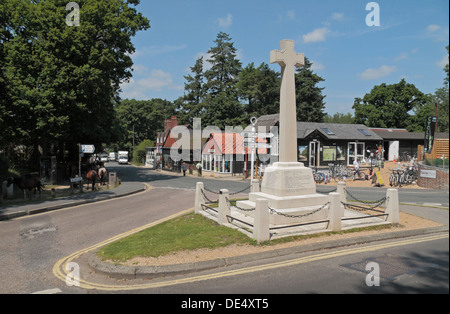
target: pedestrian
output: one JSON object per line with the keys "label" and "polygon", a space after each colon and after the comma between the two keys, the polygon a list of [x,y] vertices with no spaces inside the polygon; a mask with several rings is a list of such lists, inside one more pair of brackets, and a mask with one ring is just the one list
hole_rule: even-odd
{"label": "pedestrian", "polygon": [[183,176],[187,176],[186,175],[187,166],[185,162],[183,162],[182,167],[183,172]]}
{"label": "pedestrian", "polygon": [[202,165],[199,161],[199,164],[198,162],[196,166],[198,170],[198,176],[201,177],[202,175]]}
{"label": "pedestrian", "polygon": [[359,163],[357,159],[356,157],[353,163],[354,170],[353,179],[354,181],[356,177],[357,174],[359,178],[361,178],[361,174],[359,168]]}

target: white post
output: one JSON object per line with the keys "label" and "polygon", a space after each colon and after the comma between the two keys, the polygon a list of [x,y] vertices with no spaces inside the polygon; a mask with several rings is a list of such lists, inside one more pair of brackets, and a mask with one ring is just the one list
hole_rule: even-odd
{"label": "white post", "polygon": [[260,185],[259,180],[253,180],[253,182],[251,188],[251,192],[260,192]]}
{"label": "white post", "polygon": [[195,205],[194,210],[197,214],[201,212],[201,204],[204,204],[205,202],[203,195],[201,191],[202,191],[204,187],[204,183],[202,182],[197,182],[196,187],[195,201]]}
{"label": "white post", "polygon": [[398,190],[396,189],[388,189],[386,194],[387,200],[387,204],[385,212],[388,215],[386,221],[395,224],[399,223],[399,207]]}
{"label": "white post", "polygon": [[[255,150],[254,146],[252,146],[251,153],[251,186],[253,186],[254,178],[254,172],[255,154]],[[256,120],[254,121],[252,121],[252,133],[255,134],[256,132],[255,123],[256,125]],[[255,142],[256,144],[256,140],[255,138]]]}
{"label": "white post", "polygon": [[269,219],[269,208],[267,199],[256,199],[256,205],[254,222],[253,237],[258,243],[270,240]]}
{"label": "white post", "polygon": [[340,195],[340,199],[341,205],[340,203],[341,209],[341,217],[344,217],[345,213],[345,206],[341,203],[346,203],[347,201],[346,188],[345,190],[346,184],[347,183],[340,181],[337,186],[337,193],[341,194]]}
{"label": "white post", "polygon": [[328,217],[329,215],[329,229],[331,229],[331,231],[341,231],[342,229],[341,219],[342,217],[341,213],[340,198],[341,197],[339,193],[330,193],[329,195],[330,207]]}
{"label": "white post", "polygon": [[228,221],[227,216],[231,215],[230,214],[230,207],[228,202],[227,199],[229,200],[229,191],[226,189],[222,189],[221,188],[219,197],[218,214],[218,222],[221,226],[222,225],[226,224]]}

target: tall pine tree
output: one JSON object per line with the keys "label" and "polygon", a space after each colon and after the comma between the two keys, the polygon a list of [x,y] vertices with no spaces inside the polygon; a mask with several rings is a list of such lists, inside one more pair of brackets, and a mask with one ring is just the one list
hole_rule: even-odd
{"label": "tall pine tree", "polygon": [[325,97],[322,93],[324,88],[316,86],[320,83],[324,81],[324,79],[313,72],[311,68],[312,64],[306,57],[305,60],[305,65],[297,70],[297,72],[295,76],[297,112],[297,120],[305,122],[323,122],[325,115],[324,111],[325,107],[325,103],[324,101]]}
{"label": "tall pine tree", "polygon": [[206,110],[202,116],[203,124],[208,124],[220,127],[240,125],[243,121],[244,111],[242,104],[239,101],[237,83],[242,66],[236,55],[236,49],[228,34],[220,32],[214,42],[215,46],[211,48],[208,52],[211,56],[207,61],[213,66],[205,74],[206,81],[205,86],[206,90],[205,107]]}

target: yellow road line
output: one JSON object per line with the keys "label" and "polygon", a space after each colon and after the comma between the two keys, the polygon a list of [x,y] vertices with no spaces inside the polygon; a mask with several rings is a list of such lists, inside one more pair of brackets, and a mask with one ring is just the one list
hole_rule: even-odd
{"label": "yellow road line", "polygon": [[[208,280],[246,274],[260,271],[264,271],[272,269],[297,265],[309,262],[321,260],[348,255],[379,250],[394,247],[420,243],[448,238],[449,234],[434,235],[413,239],[406,239],[380,244],[376,244],[365,247],[343,249],[338,251],[317,254],[290,260],[239,269],[220,272],[212,274],[165,281],[134,285],[111,285],[88,282],[80,278],[80,287],[84,289],[95,289],[105,291],[121,291],[138,290],[163,287],[187,283],[191,283]],[[96,249],[107,244],[167,220],[183,215],[192,211],[192,208],[161,220],[119,235],[110,239],[81,251],[74,253],[62,259],[55,264],[53,270],[54,275],[65,282],[67,274],[66,270],[66,265],[83,254]]]}

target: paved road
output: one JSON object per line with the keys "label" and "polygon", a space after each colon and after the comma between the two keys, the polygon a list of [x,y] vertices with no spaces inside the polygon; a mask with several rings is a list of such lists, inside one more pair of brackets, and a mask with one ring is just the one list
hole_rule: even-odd
{"label": "paved road", "polygon": [[[0,293],[30,293],[42,291],[54,291],[66,293],[88,293],[103,292],[68,286],[54,275],[53,268],[56,262],[75,252],[91,247],[122,233],[169,216],[182,210],[192,207],[194,196],[193,189],[199,178],[170,176],[145,169],[131,166],[119,166],[112,164],[109,170],[116,170],[120,178],[125,182],[146,182],[151,184],[154,188],[137,195],[55,211],[8,221],[0,222]],[[234,266],[238,275],[228,276],[223,269],[195,274],[199,280],[189,281],[190,276],[173,277],[168,280],[184,280],[183,284],[174,281],[156,288],[136,289],[131,292],[144,293],[301,293],[315,292],[319,293],[360,292],[448,292],[448,238],[430,240],[420,237],[419,242],[381,246],[378,250],[370,250],[371,244],[366,245],[356,254],[339,254],[339,249],[328,251],[329,255],[314,262],[309,262],[308,258],[316,256],[317,252]],[[391,263],[401,263],[404,272],[406,265],[419,265],[411,268],[412,273],[402,272],[393,280],[382,281],[383,290],[366,290],[367,286],[361,280],[367,275],[346,265],[357,265],[368,258],[385,264],[391,269]],[[244,188],[248,183],[218,180],[210,180],[204,179],[205,185],[214,190],[225,187],[232,191]],[[97,276],[86,264],[80,263],[82,278],[89,280]],[[448,210],[432,209],[438,218],[446,215],[448,222]],[[256,271],[247,271],[254,266],[261,267]],[[110,279],[102,276],[102,280],[109,284]],[[212,276],[216,279],[208,280],[205,276]],[[276,264],[287,260],[289,264]],[[118,280],[113,282],[123,284],[123,280]],[[118,289],[111,292],[126,292]],[[392,254],[395,258],[389,259]]]}
{"label": "paved road", "polygon": [[[144,168],[127,165],[119,165],[115,163],[109,163],[107,166],[110,171],[116,171],[118,175],[123,181],[136,182],[145,182],[156,187],[165,187],[195,189],[197,181],[204,181],[206,187],[212,190],[217,191],[222,188],[229,189],[230,192],[242,190],[249,185],[249,181],[237,180],[221,180],[206,178],[201,178],[188,176],[184,177],[170,174],[165,174]],[[449,192],[447,191],[399,188],[399,201],[403,203],[422,204],[449,207]],[[371,188],[347,188],[352,195],[361,200],[373,201],[378,200],[385,196],[387,188],[381,188],[373,187]],[[321,192],[326,192],[335,189],[335,186],[320,186],[317,190]]]}

